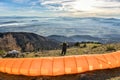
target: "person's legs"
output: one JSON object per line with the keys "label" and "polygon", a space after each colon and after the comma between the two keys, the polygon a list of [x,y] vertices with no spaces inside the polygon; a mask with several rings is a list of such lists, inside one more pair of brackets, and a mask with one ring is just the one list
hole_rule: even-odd
{"label": "person's legs", "polygon": [[64,50],[64,54],[62,55],[66,55],[66,50]]}
{"label": "person's legs", "polygon": [[64,55],[64,51],[62,49],[61,55]]}
{"label": "person's legs", "polygon": [[63,52],[63,57],[65,54],[65,52]]}
{"label": "person's legs", "polygon": [[64,54],[65,56],[66,54],[66,50]]}
{"label": "person's legs", "polygon": [[64,48],[61,53],[61,55],[66,55],[66,50]]}

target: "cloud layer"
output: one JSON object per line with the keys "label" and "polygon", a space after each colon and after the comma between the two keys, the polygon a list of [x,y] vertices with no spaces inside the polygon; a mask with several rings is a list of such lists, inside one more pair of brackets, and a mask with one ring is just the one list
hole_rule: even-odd
{"label": "cloud layer", "polygon": [[[11,13],[11,14],[15,15],[15,11],[16,12],[20,15],[21,14],[25,14],[23,15],[30,13],[29,15],[51,15],[55,16],[55,15],[62,16],[87,16],[85,15],[92,16],[120,16],[119,13],[120,15],[120,0],[0,0],[0,11],[4,13],[0,13],[2,15],[7,12],[7,13]],[[117,14],[116,12],[117,10]],[[54,12],[54,15],[53,14]]]}

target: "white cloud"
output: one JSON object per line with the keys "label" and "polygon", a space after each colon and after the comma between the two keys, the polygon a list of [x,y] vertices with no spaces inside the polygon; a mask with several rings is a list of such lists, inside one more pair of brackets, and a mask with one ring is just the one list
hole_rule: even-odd
{"label": "white cloud", "polygon": [[112,1],[102,1],[102,3],[98,6],[96,7],[107,8],[120,8],[120,2],[117,2],[114,0],[114,2]]}
{"label": "white cloud", "polygon": [[[91,16],[104,15],[102,14],[107,15],[119,15],[120,13],[120,0],[11,0],[15,3],[19,3],[25,5],[25,7],[24,6],[14,7],[14,6],[11,8],[10,6],[2,5],[4,4],[0,3],[0,9],[1,10],[5,11],[3,10],[7,9],[11,10],[12,8],[13,12],[14,12],[14,10],[18,11],[22,11],[21,13],[25,11],[26,13],[30,12],[28,13],[34,14],[38,12],[39,14],[39,12],[43,12],[43,15],[45,11],[51,12],[49,14],[51,13],[51,16],[54,12],[55,14],[53,15],[69,16]],[[26,5],[27,5],[29,6],[26,7]],[[24,10],[22,9],[23,7],[24,9]]]}
{"label": "white cloud", "polygon": [[[102,8],[107,7],[111,7],[109,8],[114,7],[112,8],[116,7],[120,7],[120,3],[119,0],[103,0],[105,1],[101,0],[73,0],[75,1],[71,0],[42,0],[41,3],[41,5],[46,6],[49,8],[51,6],[59,9],[58,10],[60,9],[61,11],[61,9],[64,10],[69,10],[67,11],[75,10],[74,7],[76,4],[79,5],[78,8],[82,7],[80,6],[83,5],[83,8],[84,7],[89,5],[89,3],[92,7],[96,8],[100,7],[98,8],[102,7],[100,8],[104,7]],[[57,4],[62,6],[54,6],[54,4]],[[82,3],[83,1],[83,4]]]}
{"label": "white cloud", "polygon": [[69,10],[72,9],[72,5],[71,7],[73,0],[42,0],[41,3],[41,5],[48,7],[50,9],[52,9],[61,10],[59,11],[64,10],[65,11],[69,9]]}
{"label": "white cloud", "polygon": [[[72,13],[73,17],[75,15],[79,16],[80,14],[80,16],[83,15],[93,15],[91,16],[96,15],[94,16],[99,15],[104,15],[102,14],[107,15],[112,15],[110,14],[114,15],[113,14],[117,15],[115,13],[117,10],[117,13],[120,13],[119,8],[120,10],[120,0],[42,0],[41,3],[42,6],[44,6],[50,10],[62,11],[66,11],[65,12],[66,15],[70,14],[71,15]],[[62,5],[60,6],[55,6],[57,5]]]}

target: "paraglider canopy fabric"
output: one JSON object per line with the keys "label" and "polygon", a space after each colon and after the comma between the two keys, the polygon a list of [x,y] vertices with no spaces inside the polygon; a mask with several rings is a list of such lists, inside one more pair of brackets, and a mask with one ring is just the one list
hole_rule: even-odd
{"label": "paraglider canopy fabric", "polygon": [[20,52],[16,50],[11,50],[13,51],[9,51],[8,54],[18,54]]}
{"label": "paraglider canopy fabric", "polygon": [[70,56],[54,57],[49,57],[33,58],[19,58],[11,59],[13,58],[0,59],[0,72],[11,74],[19,75],[34,76],[55,76],[67,74],[73,74],[80,73],[88,71],[98,70],[103,69],[109,69],[113,68],[120,67],[120,51],[117,51],[117,52],[102,54],[86,55],[80,55]]}

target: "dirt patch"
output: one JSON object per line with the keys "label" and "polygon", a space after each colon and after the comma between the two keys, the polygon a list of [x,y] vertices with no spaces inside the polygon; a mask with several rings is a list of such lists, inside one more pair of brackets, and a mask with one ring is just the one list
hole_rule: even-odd
{"label": "dirt patch", "polygon": [[0,73],[0,80],[120,80],[120,68],[114,68],[116,69],[111,69],[103,70],[93,71],[80,74],[68,75],[57,76],[51,77],[41,76],[35,77],[31,77],[20,75],[12,75],[4,73]]}

